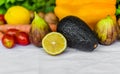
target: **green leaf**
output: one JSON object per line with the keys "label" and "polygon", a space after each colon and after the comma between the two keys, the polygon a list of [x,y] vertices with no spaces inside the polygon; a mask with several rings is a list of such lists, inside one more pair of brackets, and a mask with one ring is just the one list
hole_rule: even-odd
{"label": "green leaf", "polygon": [[120,15],[120,9],[116,9],[116,15]]}
{"label": "green leaf", "polygon": [[10,0],[10,1],[12,4],[16,2],[15,0]]}
{"label": "green leaf", "polygon": [[43,1],[44,2],[39,2],[35,4],[37,8],[38,7],[44,7],[45,6],[45,2]]}
{"label": "green leaf", "polygon": [[2,6],[5,2],[5,0],[1,0],[0,2],[0,6]]}
{"label": "green leaf", "polygon": [[29,0],[28,0],[24,1],[25,2],[21,5],[24,7],[28,9],[29,10],[31,10],[32,6],[31,4],[30,6]]}
{"label": "green leaf", "polygon": [[51,7],[46,7],[45,12],[46,13],[50,12],[54,12],[54,7],[56,6],[49,6]]}
{"label": "green leaf", "polygon": [[15,0],[18,1],[26,1],[24,0]]}
{"label": "green leaf", "polygon": [[5,14],[6,13],[6,9],[4,7],[0,7],[0,14]]}
{"label": "green leaf", "polygon": [[10,2],[10,0],[6,0],[5,4],[6,2],[6,4]]}
{"label": "green leaf", "polygon": [[5,3],[5,8],[7,9],[11,7],[12,5],[10,2],[9,3]]}
{"label": "green leaf", "polygon": [[30,1],[36,3],[38,1],[36,0],[32,0]]}

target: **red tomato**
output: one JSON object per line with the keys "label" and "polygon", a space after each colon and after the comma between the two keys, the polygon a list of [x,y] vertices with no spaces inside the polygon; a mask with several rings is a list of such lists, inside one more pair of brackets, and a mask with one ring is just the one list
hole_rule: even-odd
{"label": "red tomato", "polygon": [[2,14],[0,14],[0,25],[1,25],[6,23],[4,17],[4,15]]}
{"label": "red tomato", "polygon": [[15,43],[14,37],[10,35],[6,34],[2,37],[2,43],[6,48],[10,48],[14,47]]}
{"label": "red tomato", "polygon": [[28,45],[30,43],[28,34],[24,32],[20,32],[16,34],[16,39],[18,44],[23,45]]}
{"label": "red tomato", "polygon": [[16,29],[8,29],[6,33],[7,34],[14,36],[20,31]]}

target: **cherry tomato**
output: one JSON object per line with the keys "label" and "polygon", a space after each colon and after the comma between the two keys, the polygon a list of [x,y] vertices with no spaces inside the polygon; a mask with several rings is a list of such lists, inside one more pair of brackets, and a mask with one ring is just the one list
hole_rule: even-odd
{"label": "cherry tomato", "polygon": [[2,14],[0,14],[0,25],[7,23],[6,22],[4,18],[4,15]]}
{"label": "cherry tomato", "polygon": [[29,35],[27,33],[23,32],[20,32],[16,34],[16,39],[18,44],[23,45],[27,45],[31,42],[29,40]]}
{"label": "cherry tomato", "polygon": [[6,33],[7,34],[14,36],[20,31],[16,29],[8,29]]}
{"label": "cherry tomato", "polygon": [[14,37],[8,34],[5,34],[2,38],[2,43],[6,48],[10,48],[14,47],[15,43]]}

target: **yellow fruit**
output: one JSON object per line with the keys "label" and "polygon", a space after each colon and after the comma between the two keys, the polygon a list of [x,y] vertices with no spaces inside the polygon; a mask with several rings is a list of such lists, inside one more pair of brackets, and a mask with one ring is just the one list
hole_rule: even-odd
{"label": "yellow fruit", "polygon": [[21,24],[29,24],[30,22],[30,12],[25,8],[21,6],[14,6],[10,7],[7,11],[5,15],[5,19],[9,25],[10,24],[14,25]]}
{"label": "yellow fruit", "polygon": [[42,45],[44,49],[48,54],[53,55],[57,55],[63,52],[63,50],[64,52],[67,46],[67,42],[64,36],[61,34],[57,32],[52,32],[50,33],[49,33],[44,37],[42,41]]}

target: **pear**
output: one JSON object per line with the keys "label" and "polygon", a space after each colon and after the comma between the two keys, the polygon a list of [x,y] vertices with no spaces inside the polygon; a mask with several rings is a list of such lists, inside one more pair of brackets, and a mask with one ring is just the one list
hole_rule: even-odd
{"label": "pear", "polygon": [[49,26],[45,21],[43,18],[41,18],[35,11],[34,15],[35,13],[35,16],[32,22],[31,27],[29,34],[30,42],[34,45],[38,47],[41,47],[42,45],[42,40],[45,35],[50,32],[51,32],[51,30]]}

